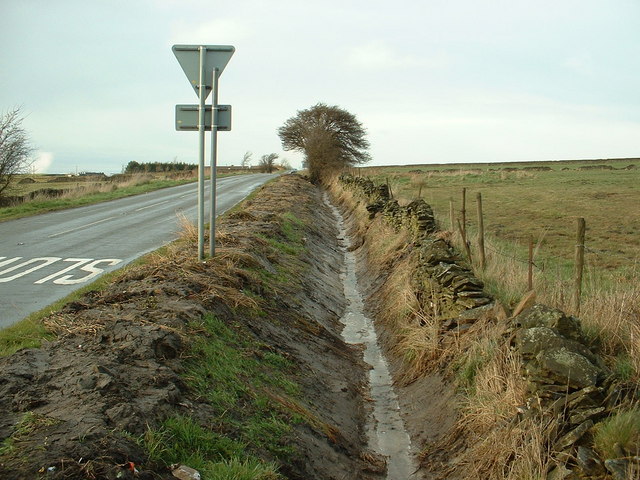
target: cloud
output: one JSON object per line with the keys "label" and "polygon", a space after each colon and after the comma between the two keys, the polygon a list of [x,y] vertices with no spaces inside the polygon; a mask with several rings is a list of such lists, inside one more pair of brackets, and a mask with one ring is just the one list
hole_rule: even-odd
{"label": "cloud", "polygon": [[51,152],[38,151],[36,155],[36,159],[32,165],[32,171],[35,173],[46,173],[53,162],[54,156]]}
{"label": "cloud", "polygon": [[246,21],[242,21],[232,18],[218,18],[218,19],[202,22],[189,22],[181,21],[174,23],[171,27],[171,31],[170,40],[172,44],[199,44],[206,45],[214,43],[217,44],[234,44],[240,40],[244,40],[252,36],[252,30]]}
{"label": "cloud", "polygon": [[421,67],[436,68],[446,66],[449,62],[444,56],[437,56],[428,58],[398,51],[379,41],[377,41],[353,47],[347,52],[346,62],[350,65],[361,68],[368,69],[397,68],[408,68]]}
{"label": "cloud", "polygon": [[565,60],[564,66],[580,74],[586,75],[590,75],[594,73],[594,63],[591,55],[587,53],[575,55]]}

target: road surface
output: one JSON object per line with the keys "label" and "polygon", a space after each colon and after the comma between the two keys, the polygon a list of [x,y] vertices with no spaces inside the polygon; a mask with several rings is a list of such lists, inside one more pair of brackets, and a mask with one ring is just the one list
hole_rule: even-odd
{"label": "road surface", "polygon": [[[0,223],[0,328],[6,327],[66,296],[104,273],[117,269],[139,257],[175,239],[180,229],[180,215],[194,222],[197,218],[197,184],[193,183],[103,203]],[[264,174],[219,178],[217,184],[217,214],[222,213],[246,197],[250,192],[273,176]]]}

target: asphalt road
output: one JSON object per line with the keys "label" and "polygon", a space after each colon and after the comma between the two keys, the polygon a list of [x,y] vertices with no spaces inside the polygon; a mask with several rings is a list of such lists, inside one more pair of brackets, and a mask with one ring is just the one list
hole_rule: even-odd
{"label": "asphalt road", "polygon": [[[47,306],[92,281],[102,274],[119,268],[146,253],[156,249],[176,238],[180,228],[180,215],[194,222],[197,220],[197,184],[193,183],[103,203],[0,223],[0,328],[6,327]],[[247,196],[250,192],[273,176],[265,174],[258,174],[221,178],[217,181],[217,213],[221,214]],[[205,222],[208,222],[208,195]]]}

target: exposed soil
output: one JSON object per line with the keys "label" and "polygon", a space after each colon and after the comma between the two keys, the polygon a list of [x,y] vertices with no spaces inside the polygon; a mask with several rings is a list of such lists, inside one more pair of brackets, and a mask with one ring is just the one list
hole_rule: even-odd
{"label": "exposed soil", "polygon": [[[59,334],[58,339],[0,360],[0,441],[12,437],[13,452],[0,456],[0,479],[52,478],[173,478],[167,466],[150,463],[146,451],[134,440],[173,414],[189,415],[207,426],[212,408],[188,386],[184,377],[184,366],[195,333],[191,324],[211,312],[230,326],[257,339],[266,349],[284,355],[296,365],[291,377],[302,386],[300,404],[320,422],[296,424],[290,442],[298,452],[286,463],[280,464],[280,472],[290,479],[369,479],[375,467],[363,459],[377,460],[367,452],[364,429],[366,369],[359,348],[345,344],[340,336],[340,320],[345,304],[340,276],[343,257],[338,245],[335,221],[323,202],[319,190],[297,175],[287,175],[264,187],[242,210],[229,214],[219,224],[218,257],[203,264],[194,261],[196,249],[192,241],[170,248],[166,255],[153,254],[145,264],[126,268],[109,287],[66,306],[62,312],[46,320],[47,326]],[[287,211],[305,224],[305,248],[297,255],[290,255],[272,246],[283,239],[282,217]],[[259,271],[275,276],[282,270],[290,274],[274,288]],[[24,422],[26,412],[32,421],[26,429]],[[132,473],[130,461],[139,472]]]}

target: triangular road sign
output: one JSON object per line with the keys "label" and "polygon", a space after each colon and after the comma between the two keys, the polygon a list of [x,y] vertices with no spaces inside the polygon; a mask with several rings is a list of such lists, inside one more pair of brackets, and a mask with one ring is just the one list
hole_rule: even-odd
{"label": "triangular road sign", "polygon": [[[197,95],[199,95],[200,55],[200,45],[174,45],[172,49],[176,57]],[[218,68],[218,75],[219,77],[236,49],[232,46],[226,45],[202,45],[206,49],[205,56],[205,85],[210,88],[205,89],[205,100],[211,91],[213,70]]]}

